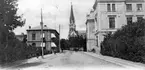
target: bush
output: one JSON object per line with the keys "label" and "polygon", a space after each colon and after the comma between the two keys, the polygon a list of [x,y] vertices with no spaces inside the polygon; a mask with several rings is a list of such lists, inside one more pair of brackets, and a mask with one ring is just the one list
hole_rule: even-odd
{"label": "bush", "polygon": [[100,53],[104,55],[108,55],[110,56],[117,57],[125,59],[130,60],[137,62],[141,62],[143,61],[142,57],[145,56],[145,35],[144,37],[145,29],[145,20],[141,20],[141,21],[134,23],[129,24],[124,26],[120,29],[118,30],[113,34],[109,33],[104,36],[104,40],[101,44],[101,49]]}
{"label": "bush", "polygon": [[[7,43],[2,43],[4,44],[0,43],[0,64],[3,64],[13,62],[19,60],[27,59],[30,58],[38,56],[42,55],[41,54],[41,48],[34,47],[30,45],[28,47],[27,44],[22,42],[15,38],[12,38],[14,39],[10,39],[8,42],[8,45],[4,45]],[[45,54],[48,54],[48,52],[45,52]],[[36,55],[38,53],[41,55]],[[37,50],[38,48],[38,52]]]}

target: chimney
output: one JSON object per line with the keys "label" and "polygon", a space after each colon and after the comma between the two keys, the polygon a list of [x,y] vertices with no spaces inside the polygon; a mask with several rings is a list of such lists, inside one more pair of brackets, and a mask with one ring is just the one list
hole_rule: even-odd
{"label": "chimney", "polygon": [[29,26],[29,29],[31,29],[31,26]]}

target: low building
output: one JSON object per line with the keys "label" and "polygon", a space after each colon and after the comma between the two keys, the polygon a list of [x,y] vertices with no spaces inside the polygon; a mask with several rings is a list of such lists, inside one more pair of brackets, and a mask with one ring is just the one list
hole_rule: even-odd
{"label": "low building", "polygon": [[82,36],[85,40],[86,36],[86,30],[78,30],[77,32],[78,36]]}
{"label": "low building", "polygon": [[43,39],[44,45],[42,46],[46,47],[43,49],[49,50],[47,51],[51,50],[51,42],[52,42],[51,38],[52,32],[54,34],[57,39],[59,39],[59,33],[54,29],[49,28],[45,25],[44,24],[43,31],[43,35],[41,32],[41,26],[33,27],[32,29],[30,26],[28,30],[27,28],[27,42],[30,46],[31,45],[38,47],[41,47],[42,43],[42,39]]}
{"label": "low building", "polygon": [[22,34],[20,35],[16,35],[16,38],[21,41],[23,41],[24,37],[27,37],[27,35]]}

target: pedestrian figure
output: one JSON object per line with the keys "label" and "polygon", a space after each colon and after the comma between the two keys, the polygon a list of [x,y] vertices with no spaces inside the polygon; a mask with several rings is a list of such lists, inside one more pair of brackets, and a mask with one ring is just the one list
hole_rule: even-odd
{"label": "pedestrian figure", "polygon": [[36,57],[39,58],[39,48],[37,48],[36,51]]}
{"label": "pedestrian figure", "polygon": [[51,43],[52,53],[56,54],[56,46],[52,41]]}

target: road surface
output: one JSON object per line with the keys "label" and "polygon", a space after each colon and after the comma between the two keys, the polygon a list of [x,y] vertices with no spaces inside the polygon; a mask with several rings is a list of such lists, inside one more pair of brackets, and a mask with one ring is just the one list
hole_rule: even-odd
{"label": "road surface", "polygon": [[130,70],[125,67],[125,66],[117,64],[118,63],[112,63],[108,61],[106,61],[102,59],[94,57],[90,55],[86,54],[82,52],[77,52],[67,51],[69,52],[59,54],[55,54],[57,55],[53,54],[44,56],[44,58],[43,60],[40,56],[37,60],[37,58],[34,58],[30,59],[22,64],[16,65],[10,68],[10,70],[31,70],[35,69],[36,70],[120,70],[118,69],[123,70]]}

